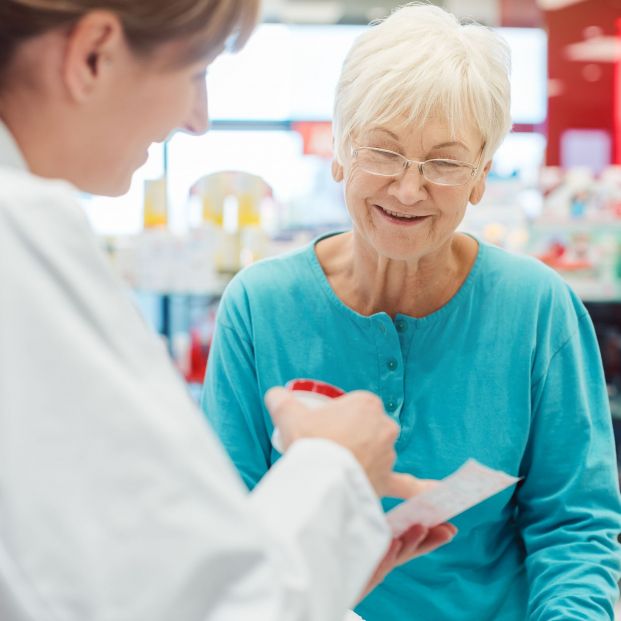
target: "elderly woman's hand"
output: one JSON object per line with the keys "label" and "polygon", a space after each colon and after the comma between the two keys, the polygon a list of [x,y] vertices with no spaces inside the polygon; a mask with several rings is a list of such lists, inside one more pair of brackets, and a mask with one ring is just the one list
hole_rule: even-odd
{"label": "elderly woman's hand", "polygon": [[366,597],[374,588],[380,584],[393,569],[417,557],[428,553],[451,541],[457,533],[457,529],[451,523],[446,523],[430,528],[415,524],[399,537],[393,540],[387,552],[369,581],[360,599]]}

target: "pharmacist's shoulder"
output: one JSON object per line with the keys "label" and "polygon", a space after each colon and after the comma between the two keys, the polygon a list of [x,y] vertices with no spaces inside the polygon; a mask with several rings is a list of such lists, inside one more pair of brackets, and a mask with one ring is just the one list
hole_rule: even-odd
{"label": "pharmacist's shoulder", "polygon": [[28,172],[6,167],[0,167],[0,217],[7,224],[12,223],[14,227],[37,225],[37,229],[44,228],[46,222],[53,222],[59,220],[75,219],[82,220],[82,215],[75,197],[75,189],[68,183],[61,181],[43,179]]}
{"label": "pharmacist's shoulder", "polygon": [[8,209],[10,205],[36,204],[40,207],[42,198],[55,202],[75,203],[75,188],[65,181],[44,179],[29,172],[7,167],[0,166],[0,198],[4,209]]}
{"label": "pharmacist's shoulder", "polygon": [[484,284],[493,289],[507,299],[519,304],[520,301],[530,304],[534,303],[570,305],[574,304],[574,295],[570,288],[558,273],[534,257],[513,253],[492,245],[481,243],[482,260],[481,271],[481,279]]}
{"label": "pharmacist's shoulder", "polygon": [[27,172],[0,167],[0,245],[3,261],[0,266],[3,275],[11,271],[23,282],[34,283],[44,279],[47,285],[59,291],[72,288],[72,297],[83,302],[89,297],[87,291],[95,292],[93,305],[97,304],[96,298],[104,299],[111,294],[116,295],[121,291],[125,292],[101,250],[77,196],[77,189],[66,182],[42,179]]}

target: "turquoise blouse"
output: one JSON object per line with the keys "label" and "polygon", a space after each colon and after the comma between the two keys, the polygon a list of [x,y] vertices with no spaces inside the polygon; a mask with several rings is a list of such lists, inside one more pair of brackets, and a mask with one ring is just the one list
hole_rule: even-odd
{"label": "turquoise blouse", "polygon": [[[481,243],[471,272],[455,296],[443,308],[424,318],[379,313],[365,317],[345,306],[333,292],[316,257],[313,244],[292,253],[255,264],[235,277],[221,302],[202,398],[203,409],[251,489],[280,456],[269,443],[273,426],[262,400],[267,389],[301,376],[323,380],[349,391],[362,388],[381,396],[387,413],[400,424],[397,469],[424,478],[444,478],[471,456],[486,465],[523,477],[523,481],[454,519],[460,534],[447,546],[398,568],[356,608],[367,621],[556,621],[612,619],[621,562],[617,536],[621,528],[621,512],[610,414],[599,351],[591,321],[582,303],[556,273],[536,261]],[[398,501],[384,499],[386,509]]]}

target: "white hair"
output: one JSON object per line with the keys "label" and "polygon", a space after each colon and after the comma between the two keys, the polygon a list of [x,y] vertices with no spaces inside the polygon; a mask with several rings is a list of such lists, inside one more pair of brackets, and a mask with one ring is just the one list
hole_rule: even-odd
{"label": "white hair", "polygon": [[373,24],[371,28],[356,39],[344,62],[336,93],[333,125],[336,160],[342,163],[353,135],[370,125],[383,125],[403,118],[421,128],[430,115],[439,116],[448,123],[452,136],[467,123],[479,131],[484,145],[483,162],[491,157],[511,128],[510,105],[510,51],[505,41],[490,29],[474,22],[460,23],[455,16],[438,7],[417,2],[396,9],[388,18]]}

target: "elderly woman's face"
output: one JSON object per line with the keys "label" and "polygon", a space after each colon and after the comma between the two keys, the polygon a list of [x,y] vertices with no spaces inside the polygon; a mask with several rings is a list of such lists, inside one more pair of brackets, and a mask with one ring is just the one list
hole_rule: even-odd
{"label": "elderly woman's face", "polygon": [[[468,202],[478,203],[483,193],[488,166],[480,165],[474,177],[466,168],[466,182],[459,185],[438,185],[422,176],[417,165],[413,164],[393,176],[383,176],[369,172],[371,151],[363,149],[356,155],[350,155],[344,163],[342,172],[347,206],[353,221],[355,234],[360,236],[381,256],[397,260],[416,260],[442,249],[452,238],[453,234],[463,218]],[[371,147],[395,152],[411,160],[422,161],[437,159],[455,160],[477,166],[483,145],[480,135],[472,128],[465,128],[453,138],[446,123],[438,119],[430,119],[422,129],[404,125],[370,126],[353,138],[353,147]]]}

